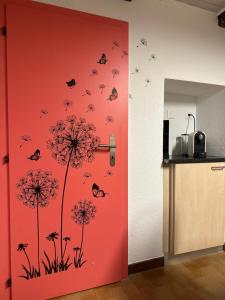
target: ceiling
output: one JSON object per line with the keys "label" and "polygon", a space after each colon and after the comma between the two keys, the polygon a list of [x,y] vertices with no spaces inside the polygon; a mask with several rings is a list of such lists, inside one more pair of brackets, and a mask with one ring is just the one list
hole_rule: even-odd
{"label": "ceiling", "polygon": [[218,12],[225,7],[225,0],[175,0],[181,2],[194,6],[202,8],[207,10],[210,11],[214,12]]}
{"label": "ceiling", "polygon": [[165,93],[184,95],[194,97],[199,97],[204,95],[217,93],[225,89],[225,86],[221,86],[212,84],[207,84],[203,83],[193,82],[178,80],[170,79],[166,79],[165,82]]}

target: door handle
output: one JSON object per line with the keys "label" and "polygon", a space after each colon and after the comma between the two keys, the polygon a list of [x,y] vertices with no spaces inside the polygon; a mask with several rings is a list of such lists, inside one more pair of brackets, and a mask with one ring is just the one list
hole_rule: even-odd
{"label": "door handle", "polygon": [[109,138],[109,144],[99,144],[98,148],[101,150],[105,150],[109,151],[110,157],[109,156],[110,166],[115,166],[115,156],[116,142],[115,137],[112,133]]}
{"label": "door handle", "polygon": [[211,167],[211,170],[214,171],[221,171],[225,169],[225,166],[214,166],[216,167]]}

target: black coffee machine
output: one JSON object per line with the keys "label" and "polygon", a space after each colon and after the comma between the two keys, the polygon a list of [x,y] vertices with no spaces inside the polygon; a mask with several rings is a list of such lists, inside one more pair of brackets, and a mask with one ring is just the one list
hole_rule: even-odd
{"label": "black coffee machine", "polygon": [[194,132],[189,134],[188,141],[188,156],[190,157],[201,158],[205,158],[206,156],[206,135],[204,132],[200,131],[196,131]]}

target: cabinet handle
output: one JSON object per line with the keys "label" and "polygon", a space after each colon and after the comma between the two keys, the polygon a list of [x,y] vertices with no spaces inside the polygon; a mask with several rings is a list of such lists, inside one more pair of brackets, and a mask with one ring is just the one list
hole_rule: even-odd
{"label": "cabinet handle", "polygon": [[225,166],[217,166],[215,167],[211,167],[211,170],[214,171],[221,171],[225,169]]}

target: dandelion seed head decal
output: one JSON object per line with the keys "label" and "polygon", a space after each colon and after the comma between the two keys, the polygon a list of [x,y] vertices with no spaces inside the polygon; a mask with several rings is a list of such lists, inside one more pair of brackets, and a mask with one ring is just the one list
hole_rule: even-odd
{"label": "dandelion seed head decal", "polygon": [[22,243],[21,242],[18,246],[17,251],[24,251],[28,246],[28,244]]}
{"label": "dandelion seed head decal", "polygon": [[145,38],[141,38],[139,41],[138,45],[137,46],[137,47],[142,46],[148,47],[147,46],[147,40]]}
{"label": "dandelion seed head decal", "polygon": [[129,56],[128,55],[128,51],[124,50],[122,52],[122,58]]}
{"label": "dandelion seed head decal", "polygon": [[95,218],[96,212],[96,207],[93,203],[93,202],[85,200],[82,200],[77,203],[79,204],[74,205],[73,209],[72,210],[72,218],[76,224],[82,225],[85,224],[85,225],[89,224],[91,220]]}
{"label": "dandelion seed head decal", "polygon": [[120,73],[118,69],[112,69],[112,74],[114,79],[116,75],[117,77]]}
{"label": "dandelion seed head decal", "polygon": [[145,84],[146,82],[145,87],[146,87],[152,82],[147,78],[146,77]]}
{"label": "dandelion seed head decal", "polygon": [[40,112],[41,113],[40,118],[41,118],[49,113],[48,112],[46,109],[41,109]]}
{"label": "dandelion seed head decal", "polygon": [[115,41],[113,43],[112,49],[117,48],[120,46],[119,42]]}
{"label": "dandelion seed head decal", "polygon": [[20,137],[20,138],[22,142],[20,145],[20,149],[24,144],[24,143],[32,141],[32,139],[30,135],[24,135]]}
{"label": "dandelion seed head decal", "polygon": [[53,240],[58,239],[59,235],[57,232],[53,232],[47,236],[46,239],[49,241],[55,241]]}
{"label": "dandelion seed head decal", "polygon": [[151,54],[150,59],[148,60],[155,61],[157,58],[156,54]]}
{"label": "dandelion seed head decal", "polygon": [[87,111],[85,112],[94,112],[95,111],[95,107],[94,104],[89,104],[87,108]]}
{"label": "dandelion seed head decal", "polygon": [[106,123],[105,124],[107,125],[114,122],[114,120],[113,116],[109,115],[106,117]]}
{"label": "dandelion seed head decal", "polygon": [[69,116],[65,122],[61,121],[57,121],[55,126],[52,126],[50,129],[51,134],[53,135],[52,139],[48,140],[47,145],[52,153],[52,157],[57,160],[58,164],[65,165],[69,162],[70,166],[74,168],[78,168],[81,167],[84,161],[92,162],[94,158],[94,154],[97,150],[100,142],[100,140],[97,136],[93,135],[96,130],[95,126],[91,123],[87,123],[85,119],[81,118],[78,119],[73,115]]}
{"label": "dandelion seed head decal", "polygon": [[84,94],[81,95],[83,96],[87,96],[85,95],[90,96],[92,95],[90,94],[92,94],[90,90],[86,89]]}
{"label": "dandelion seed head decal", "polygon": [[98,74],[98,70],[96,69],[92,69],[91,72],[90,76],[97,76]]}
{"label": "dandelion seed head decal", "polygon": [[63,104],[66,112],[69,108],[71,108],[73,104],[73,102],[71,100],[67,99],[66,98],[63,102]]}
{"label": "dandelion seed head decal", "polygon": [[23,202],[24,205],[32,208],[36,208],[37,206],[41,207],[45,207],[49,204],[49,200],[56,197],[56,191],[58,188],[58,183],[56,179],[52,177],[50,172],[46,171],[38,170],[32,170],[27,173],[26,177],[22,177],[17,184],[17,188],[19,189],[18,199]]}
{"label": "dandelion seed head decal", "polygon": [[101,95],[103,92],[103,91],[106,87],[106,85],[105,84],[101,84],[100,83],[99,88],[101,91]]}

